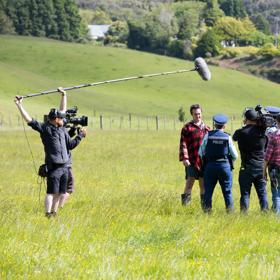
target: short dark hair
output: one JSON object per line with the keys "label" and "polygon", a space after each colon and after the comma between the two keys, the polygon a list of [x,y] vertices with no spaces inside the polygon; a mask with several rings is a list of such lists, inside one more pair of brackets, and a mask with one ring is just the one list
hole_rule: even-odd
{"label": "short dark hair", "polygon": [[224,124],[217,124],[215,123],[214,125],[216,129],[222,129],[224,126]]}
{"label": "short dark hair", "polygon": [[198,104],[194,104],[190,106],[190,114],[192,114],[192,111],[197,109],[201,109],[202,110],[201,106]]}

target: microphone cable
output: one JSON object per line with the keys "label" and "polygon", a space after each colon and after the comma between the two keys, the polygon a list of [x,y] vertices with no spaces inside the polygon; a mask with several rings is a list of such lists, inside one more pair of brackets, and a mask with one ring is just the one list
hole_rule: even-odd
{"label": "microphone cable", "polygon": [[46,187],[46,183],[44,179],[41,179],[40,181],[40,177],[37,172],[37,168],[36,166],[35,159],[34,155],[32,151],[31,145],[27,136],[27,135],[23,118],[21,115],[22,124],[25,137],[26,141],[28,145],[29,151],[31,155],[32,159],[32,163],[34,170],[34,171],[37,176],[37,183],[39,186],[38,203],[38,207],[40,203],[40,201],[42,186],[42,184],[43,182]]}

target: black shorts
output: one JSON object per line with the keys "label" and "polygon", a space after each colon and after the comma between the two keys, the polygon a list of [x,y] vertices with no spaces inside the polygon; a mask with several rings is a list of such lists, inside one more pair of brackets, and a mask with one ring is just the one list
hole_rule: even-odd
{"label": "black shorts", "polygon": [[74,191],[74,179],[72,169],[71,167],[68,167],[68,175],[67,190],[66,189],[67,193],[73,193]]}
{"label": "black shorts", "polygon": [[47,178],[47,194],[58,194],[58,193],[62,194],[66,193],[67,188],[68,176],[68,167],[64,166],[62,166],[49,171]]}
{"label": "black shorts", "polygon": [[197,181],[198,179],[203,177],[203,172],[199,170],[197,170],[194,166],[190,165],[187,167],[185,167],[185,179],[187,180],[188,177],[194,177]]}

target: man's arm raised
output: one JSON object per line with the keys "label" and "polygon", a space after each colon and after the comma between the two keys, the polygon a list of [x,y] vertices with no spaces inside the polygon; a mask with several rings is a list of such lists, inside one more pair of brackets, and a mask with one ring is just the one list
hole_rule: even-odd
{"label": "man's arm raised", "polygon": [[15,97],[14,101],[19,110],[21,114],[21,115],[26,122],[26,123],[30,123],[32,120],[32,119],[25,109],[23,108],[22,104],[23,98],[20,96],[15,96]]}
{"label": "man's arm raised", "polygon": [[63,91],[65,90],[61,87],[60,87],[56,90],[61,93],[60,111],[62,111],[64,113],[66,112],[67,106],[67,98],[66,91]]}

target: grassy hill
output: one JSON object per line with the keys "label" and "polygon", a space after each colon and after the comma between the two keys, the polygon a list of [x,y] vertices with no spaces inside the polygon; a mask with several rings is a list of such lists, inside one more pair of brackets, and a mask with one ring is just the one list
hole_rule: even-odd
{"label": "grassy hill", "polygon": [[[17,94],[23,95],[28,93],[51,89],[61,86],[68,86],[130,76],[182,69],[190,69],[194,67],[192,62],[124,49],[107,48],[88,45],[74,44],[42,39],[26,37],[0,36],[0,43],[0,111],[2,115],[15,114],[16,110],[13,102],[13,96]],[[258,104],[280,106],[279,100],[280,94],[279,85],[235,71],[215,67],[211,67],[213,78],[210,82],[205,82],[195,73],[180,74],[146,79],[88,88],[69,92],[69,106],[78,105],[80,112],[89,114],[94,110],[111,114],[132,113],[142,115],[176,115],[179,107],[183,106],[188,110],[190,103],[201,103],[204,108],[205,114],[209,116],[217,112],[240,115],[244,107]],[[50,95],[32,98],[25,100],[25,105],[31,114],[41,114],[48,111],[50,107],[57,106],[58,100],[54,93]]]}
{"label": "grassy hill", "polygon": [[[220,187],[216,187],[213,199],[213,215],[203,215],[199,203],[199,189],[197,183],[194,187],[191,206],[185,208],[181,206],[180,195],[184,187],[184,167],[178,161],[178,150],[179,132],[171,130],[89,131],[87,136],[73,153],[73,167],[75,178],[75,192],[57,217],[49,220],[44,217],[43,199],[45,190],[45,183],[40,185],[36,173],[37,167],[45,160],[40,136],[32,130],[26,130],[27,141],[22,130],[8,131],[0,129],[0,152],[1,156],[0,191],[1,198],[0,213],[0,279],[278,279],[280,271],[279,264],[279,218],[273,213],[260,214],[257,194],[252,190],[249,215],[239,215],[239,196],[238,175],[240,160],[235,163],[233,193],[236,212],[226,215]],[[6,116],[18,114],[12,100],[14,95],[64,86],[134,75],[184,68],[192,68],[192,63],[148,54],[119,49],[102,48],[29,38],[15,37],[0,37],[0,113]],[[78,105],[82,113],[91,113],[93,107],[110,115],[131,112],[141,114],[175,114],[179,106],[199,102],[206,108],[205,113],[209,115],[218,111],[239,115],[244,106],[253,105],[257,103],[279,105],[279,85],[234,71],[211,67],[214,79],[207,83],[194,73],[147,79],[69,92],[69,103]],[[26,106],[31,113],[41,115],[52,106],[57,106],[59,97],[52,95],[24,100]],[[268,186],[269,202],[271,206],[271,194]]]}

